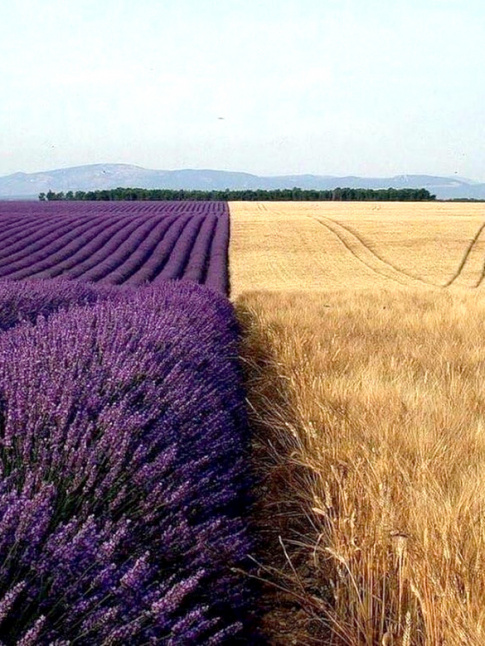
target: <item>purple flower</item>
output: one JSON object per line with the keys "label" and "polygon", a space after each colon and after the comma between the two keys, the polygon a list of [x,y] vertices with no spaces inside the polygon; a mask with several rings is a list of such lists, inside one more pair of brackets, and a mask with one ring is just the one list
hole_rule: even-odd
{"label": "purple flower", "polygon": [[213,291],[188,281],[169,281],[136,289],[98,286],[53,280],[0,285],[9,304],[16,302],[26,317],[3,317],[0,302],[0,374],[0,618],[0,633],[6,644],[57,644],[74,640],[81,646],[130,643],[203,644],[243,643],[250,638],[252,590],[247,578],[235,572],[245,567],[251,544],[247,531],[248,441],[237,354],[237,328],[230,302]]}
{"label": "purple flower", "polygon": [[228,293],[227,257],[229,240],[229,210],[226,202],[104,202],[69,202],[29,203],[18,202],[0,203],[0,223],[3,234],[0,244],[0,277],[15,280],[26,279],[65,278],[114,285],[122,284],[133,285],[177,279],[198,282],[222,293]]}

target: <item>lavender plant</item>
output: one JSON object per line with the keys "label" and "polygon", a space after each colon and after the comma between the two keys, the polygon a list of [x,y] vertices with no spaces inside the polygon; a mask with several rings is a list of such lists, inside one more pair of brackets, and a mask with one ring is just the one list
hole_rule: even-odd
{"label": "lavender plant", "polygon": [[84,280],[90,280],[90,273],[97,271],[98,266],[107,265],[109,271],[119,250],[130,244],[132,237],[137,235],[137,231],[140,225],[144,221],[134,217],[132,220],[129,219],[117,224],[117,228],[111,231],[110,236],[105,238],[103,233],[102,240],[99,236],[84,248],[86,253],[84,258],[69,268],[67,275],[71,278],[78,278],[82,276]]}
{"label": "lavender plant", "polygon": [[77,305],[89,305],[108,298],[116,298],[121,290],[112,287],[74,281],[52,280],[48,281],[42,280],[8,281],[0,279],[0,333],[24,322],[34,323],[39,317],[47,317],[59,310],[65,310]]}
{"label": "lavender plant", "polygon": [[12,202],[0,202],[0,277],[15,280],[58,277],[110,284],[139,284],[175,279],[199,282],[223,293],[228,290],[227,255],[229,239],[229,214],[227,204],[222,202],[50,202],[46,203]]}
{"label": "lavender plant", "polygon": [[168,282],[135,290],[71,284],[55,297],[56,280],[34,286],[24,283],[0,284],[0,303],[13,299],[13,287],[18,288],[18,319],[35,319],[27,297],[28,288],[34,289],[31,304],[52,289],[39,311],[62,307],[56,312],[13,327],[5,308],[0,309],[0,332],[0,634],[4,644],[35,645],[214,644],[248,643],[250,592],[246,578],[236,573],[244,564],[250,545],[244,517],[247,511],[247,442],[243,402],[237,363],[237,334],[231,305],[223,297],[189,282]]}
{"label": "lavender plant", "polygon": [[101,281],[108,284],[121,284],[125,282],[132,284],[132,278],[139,268],[144,266],[149,258],[153,255],[154,251],[159,240],[163,238],[168,229],[176,219],[171,217],[156,218],[155,225],[151,231],[137,242],[137,243],[126,256],[125,260],[109,273],[102,278]]}
{"label": "lavender plant", "polygon": [[175,220],[164,236],[159,241],[152,254],[145,264],[134,273],[130,280],[130,284],[141,284],[144,282],[151,282],[158,276],[169,261],[177,241],[191,221],[191,217],[187,216],[178,216]]}
{"label": "lavender plant", "polygon": [[192,248],[184,270],[184,278],[188,280],[193,280],[202,284],[205,282],[207,267],[210,261],[210,251],[216,227],[219,222],[219,218],[214,215],[209,215],[204,218],[200,232]]}
{"label": "lavender plant", "polygon": [[156,283],[162,280],[182,278],[185,267],[190,257],[191,251],[198,236],[205,217],[193,216],[175,242],[170,256],[159,275],[155,278],[154,282]]}

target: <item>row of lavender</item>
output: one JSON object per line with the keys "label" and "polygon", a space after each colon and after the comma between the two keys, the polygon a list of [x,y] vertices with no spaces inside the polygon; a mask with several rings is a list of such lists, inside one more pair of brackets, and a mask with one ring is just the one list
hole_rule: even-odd
{"label": "row of lavender", "polygon": [[94,212],[107,214],[116,213],[130,217],[134,215],[145,213],[159,213],[161,209],[168,214],[205,214],[209,212],[218,215],[224,215],[227,211],[227,203],[222,201],[203,202],[199,201],[112,201],[73,201],[65,202],[61,201],[45,202],[18,200],[20,201],[0,201],[0,213],[24,214],[28,213],[37,217],[49,215],[61,215],[67,212],[73,215],[77,214],[81,217],[88,212]]}
{"label": "row of lavender", "polygon": [[229,210],[225,202],[134,202],[53,202],[49,203],[23,202],[0,202],[0,278],[15,280],[27,278],[63,278],[120,285],[127,284],[134,286],[177,279],[195,281],[225,294],[228,289],[227,259],[229,236]]}
{"label": "row of lavender", "polygon": [[246,526],[248,445],[237,357],[237,333],[232,308],[225,298],[190,282],[168,282],[136,289],[57,280],[51,281],[0,281],[0,635],[3,644],[68,646],[147,644],[187,645],[252,643],[248,578],[236,572],[247,567],[245,559],[251,548]]}

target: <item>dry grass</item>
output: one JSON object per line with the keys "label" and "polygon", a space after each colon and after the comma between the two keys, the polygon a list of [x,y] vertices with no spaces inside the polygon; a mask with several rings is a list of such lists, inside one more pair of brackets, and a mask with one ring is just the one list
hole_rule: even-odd
{"label": "dry grass", "polygon": [[261,576],[269,583],[265,625],[272,644],[332,644],[356,646],[477,646],[485,644],[485,400],[481,394],[485,373],[485,278],[485,206],[481,204],[319,203],[232,203],[230,260],[232,293],[245,329],[242,352],[246,371],[252,421],[256,432],[257,465],[263,481],[259,493],[261,531],[266,540],[261,557]]}
{"label": "dry grass", "polygon": [[407,285],[419,288],[446,284],[453,280],[453,286],[474,287],[483,277],[485,270],[485,230],[480,229],[485,222],[485,204],[423,203],[343,203],[321,202],[314,203],[232,202],[231,207],[231,240],[230,257],[232,292],[235,297],[248,290],[292,290],[318,291],[324,289],[383,287]]}
{"label": "dry grass", "polygon": [[[273,644],[323,644],[382,646],[482,646],[485,642],[485,377],[485,303],[477,289],[464,292],[396,286],[392,289],[345,290],[317,293],[247,293],[236,302],[245,331],[242,350],[247,379],[252,421],[256,431],[257,465],[263,481],[259,493],[261,526],[267,541],[261,559],[261,576],[269,582],[265,626]],[[252,240],[260,255],[265,244],[255,232]],[[263,280],[263,267],[254,281]]]}

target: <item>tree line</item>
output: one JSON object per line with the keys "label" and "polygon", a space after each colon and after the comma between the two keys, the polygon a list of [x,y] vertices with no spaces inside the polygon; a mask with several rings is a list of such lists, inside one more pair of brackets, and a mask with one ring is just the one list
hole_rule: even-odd
{"label": "tree line", "polygon": [[327,190],[299,189],[249,190],[188,190],[125,188],[120,188],[89,191],[48,192],[39,194],[39,200],[44,201],[74,200],[103,201],[136,201],[140,200],[151,201],[159,200],[176,201],[188,200],[201,201],[213,201],[217,200],[226,201],[431,201],[437,198],[424,188],[416,188],[396,189],[338,188]]}

